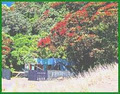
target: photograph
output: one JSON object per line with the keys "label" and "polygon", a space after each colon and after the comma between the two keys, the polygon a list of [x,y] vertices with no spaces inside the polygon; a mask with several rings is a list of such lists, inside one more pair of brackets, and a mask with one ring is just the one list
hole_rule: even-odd
{"label": "photograph", "polygon": [[30,92],[74,92],[110,92],[118,93],[118,30],[118,6],[119,2],[107,1],[102,2],[100,1],[95,2],[91,1],[31,1],[2,1],[1,6],[1,40],[2,41],[1,46],[1,70],[2,74],[1,81],[2,92],[21,92],[25,93]]}

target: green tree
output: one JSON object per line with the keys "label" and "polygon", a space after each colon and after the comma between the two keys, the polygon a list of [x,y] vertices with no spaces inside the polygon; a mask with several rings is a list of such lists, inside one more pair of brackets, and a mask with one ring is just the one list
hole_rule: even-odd
{"label": "green tree", "polygon": [[7,14],[4,15],[2,11],[2,27],[3,31],[7,33],[12,36],[17,35],[15,34],[20,33],[24,34],[29,33],[31,26],[28,19],[24,17],[25,16],[19,13],[20,12],[12,11],[8,11]]}
{"label": "green tree", "polygon": [[27,35],[17,34],[17,35],[13,37],[14,41],[13,49],[14,49],[11,53],[12,56],[17,59],[17,64],[19,65],[27,63],[31,63],[35,62],[34,59],[34,58],[38,57],[37,54],[37,44],[38,36],[37,35],[31,36]]}

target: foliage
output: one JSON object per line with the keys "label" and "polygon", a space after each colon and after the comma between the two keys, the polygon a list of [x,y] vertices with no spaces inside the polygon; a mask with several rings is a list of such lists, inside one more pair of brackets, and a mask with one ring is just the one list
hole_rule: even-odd
{"label": "foliage", "polygon": [[14,38],[14,42],[13,49],[14,49],[11,53],[11,55],[17,59],[17,62],[20,66],[20,64],[29,63],[33,63],[34,62],[34,58],[37,57],[37,53],[36,55],[37,50],[37,46],[35,45],[37,45],[37,41],[35,40],[38,40],[38,36],[35,35],[33,36],[26,35],[18,34],[17,35],[12,38]]}
{"label": "foliage", "polygon": [[5,32],[12,36],[16,35],[17,33],[21,33],[26,34],[24,33],[29,32],[31,26],[27,18],[23,17],[25,16],[19,13],[20,12],[12,11],[6,11],[6,13],[2,12],[2,27],[4,28],[2,28],[4,32]]}
{"label": "foliage", "polygon": [[33,58],[37,57],[44,58],[49,58],[51,57],[67,59],[69,62],[73,63],[73,67],[75,71],[76,72],[80,71],[81,72],[85,70],[88,70],[89,67],[94,67],[96,64],[101,63],[101,64],[106,63],[110,63],[118,60],[118,45],[117,41],[118,33],[118,3],[114,2],[16,2],[14,5],[9,8],[5,6],[2,6],[2,27],[4,32],[9,35],[13,37],[15,43],[11,46],[12,50],[9,56],[9,62],[13,62],[16,58],[17,64],[21,64],[34,62]]}
{"label": "foliage", "polygon": [[[117,27],[118,23],[117,8],[117,3],[95,2],[89,2],[91,3],[84,4],[84,6],[80,9],[72,13],[67,14],[64,19],[63,19],[54,26],[51,30],[51,42],[56,48],[62,45],[66,46],[67,50],[67,57],[69,61],[73,61],[74,63],[76,72],[86,70],[90,67],[95,65],[99,63],[110,63],[117,60]],[[48,45],[47,43],[46,47]],[[40,45],[39,45],[40,47],[42,46]]]}
{"label": "foliage", "polygon": [[7,67],[6,63],[6,59],[10,53],[11,49],[10,47],[12,42],[13,42],[13,39],[8,35],[3,32],[2,33],[2,67]]}

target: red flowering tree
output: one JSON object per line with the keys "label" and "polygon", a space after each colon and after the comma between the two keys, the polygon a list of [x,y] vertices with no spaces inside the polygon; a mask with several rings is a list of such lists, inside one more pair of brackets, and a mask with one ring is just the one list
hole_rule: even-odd
{"label": "red flowering tree", "polygon": [[[117,60],[117,38],[118,32],[117,34],[118,22],[118,15],[117,10],[118,4],[115,2],[110,2],[112,3],[106,2],[78,2],[70,2],[68,3],[63,2],[54,4],[52,4],[52,7],[57,9],[58,6],[66,5],[66,8],[68,8],[69,12],[66,16],[53,27],[50,32],[51,32],[50,36],[47,37],[38,41],[38,47],[51,47],[51,45],[55,48],[57,48],[62,45],[65,49],[66,52],[67,50],[67,56],[68,60],[73,62],[75,66],[74,67],[76,71],[76,72],[86,70],[90,67],[90,66],[95,67],[93,66],[99,63],[110,63],[116,60]],[[73,6],[78,6],[79,4],[80,8],[78,9],[77,9]],[[72,8],[70,8],[70,5],[73,4]]]}
{"label": "red flowering tree", "polygon": [[6,59],[11,50],[10,45],[12,42],[12,40],[9,35],[8,35],[4,33],[2,33],[2,67],[6,67]]}

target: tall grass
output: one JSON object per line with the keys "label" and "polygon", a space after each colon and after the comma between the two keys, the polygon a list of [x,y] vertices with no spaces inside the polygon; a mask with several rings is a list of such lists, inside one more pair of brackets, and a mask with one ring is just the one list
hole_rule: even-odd
{"label": "tall grass", "polygon": [[[84,72],[84,76],[80,74],[76,77],[72,77],[68,79],[65,78],[57,80],[47,81],[29,81],[25,78],[14,78],[10,81],[3,80],[3,88],[2,88],[4,92],[118,92],[118,64],[113,64],[109,65],[105,65],[103,66],[101,65],[97,66],[93,69],[89,69],[89,71],[85,73]],[[12,85],[7,87],[4,86],[5,83],[12,83]]]}

